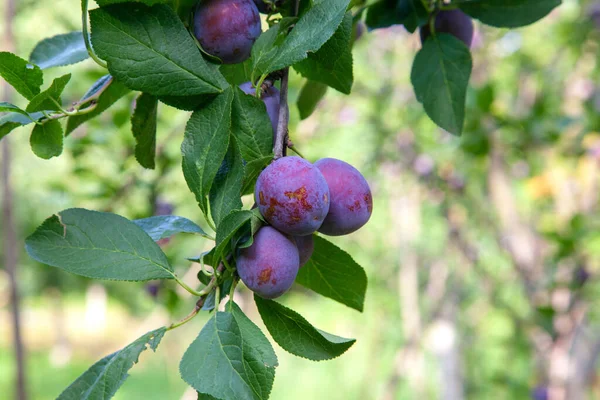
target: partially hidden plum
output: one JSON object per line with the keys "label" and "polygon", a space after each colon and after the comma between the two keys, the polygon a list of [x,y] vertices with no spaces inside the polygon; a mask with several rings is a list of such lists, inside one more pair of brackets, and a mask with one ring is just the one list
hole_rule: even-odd
{"label": "partially hidden plum", "polygon": [[194,33],[202,47],[206,52],[220,59],[226,64],[240,63],[249,58],[253,44],[261,33],[261,23],[258,9],[252,0],[205,0],[198,3],[194,19]]}
{"label": "partially hidden plum", "polygon": [[[280,92],[275,86],[271,86],[261,94],[261,99],[266,107],[267,112],[273,129],[273,134],[275,135],[277,128],[278,120],[279,116],[280,96]],[[253,87],[251,82],[246,82],[239,86],[242,91],[247,94],[251,95],[255,95],[256,91],[255,87]]]}
{"label": "partially hidden plum", "polygon": [[312,234],[321,226],[329,210],[330,197],[327,183],[322,173],[311,163],[299,157],[290,156],[281,158],[275,161],[262,171],[257,180],[255,188],[255,200],[262,215],[275,228],[285,233],[296,236],[302,236]]}
{"label": "partially hidden plum", "polygon": [[253,244],[249,247],[241,250],[237,259],[237,271],[241,279],[248,288],[263,298],[271,299],[281,296],[292,286],[299,269],[299,255],[297,247],[292,238],[268,226],[264,226],[255,234]]}
{"label": "partially hidden plum", "polygon": [[373,204],[371,191],[367,182],[360,172],[348,163],[332,158],[325,158],[317,161],[314,165],[321,171],[327,182],[330,192],[330,207],[329,212],[320,228],[319,232],[332,236],[344,235],[354,232],[367,223],[372,213]]}
{"label": "partially hidden plum", "polygon": [[[442,11],[437,14],[435,21],[435,31],[438,33],[449,33],[465,43],[469,47],[471,46],[474,32],[472,19],[466,14],[458,9],[452,10]],[[431,33],[429,25],[425,25],[420,28],[420,33],[421,43],[424,43]]]}
{"label": "partially hidden plum", "polygon": [[312,255],[314,248],[314,240],[313,235],[307,235],[305,236],[294,236],[295,241],[298,249],[300,262],[300,267],[306,264]]}

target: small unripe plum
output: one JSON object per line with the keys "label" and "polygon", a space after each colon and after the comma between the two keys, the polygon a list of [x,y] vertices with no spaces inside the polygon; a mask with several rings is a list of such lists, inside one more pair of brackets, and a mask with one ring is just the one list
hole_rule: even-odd
{"label": "small unripe plum", "polygon": [[226,64],[240,63],[249,58],[253,44],[261,33],[261,23],[258,9],[252,0],[206,0],[199,2],[194,19],[194,33],[202,47],[206,52],[220,59]]}
{"label": "small unripe plum", "polygon": [[327,183],[322,173],[311,163],[299,157],[292,156],[281,158],[275,161],[262,171],[257,180],[255,188],[255,199],[261,213],[268,222],[277,229],[285,233],[296,236],[302,236],[314,233],[322,224],[329,210],[330,197]]}
{"label": "small unripe plum", "polygon": [[329,187],[331,202],[329,212],[318,231],[328,235],[335,236],[348,234],[354,232],[367,223],[372,213],[373,204],[371,191],[367,182],[361,173],[351,165],[340,160],[329,158],[325,158],[317,161],[315,165],[322,173]]}
{"label": "small unripe plum", "polygon": [[263,298],[271,299],[281,296],[292,286],[299,269],[299,255],[297,247],[292,238],[266,225],[260,229],[254,237],[253,244],[249,247],[241,250],[237,259],[237,271],[241,279],[248,288]]}
{"label": "small unripe plum", "polygon": [[[442,11],[437,14],[435,21],[435,29],[436,33],[447,33],[452,35],[464,42],[469,47],[471,46],[474,28],[473,27],[473,23],[470,17],[459,9]],[[430,35],[431,33],[429,25],[425,25],[420,28],[420,33],[421,43],[423,44]]]}
{"label": "small unripe plum", "polygon": [[[274,135],[276,134],[279,115],[280,97],[280,93],[278,89],[274,86],[270,86],[267,90],[262,93],[261,98],[265,105],[269,117],[272,125]],[[246,82],[239,86],[242,91],[247,94],[251,95],[255,95],[256,91],[256,88],[252,86],[252,82]]]}
{"label": "small unripe plum", "polygon": [[298,249],[300,262],[300,267],[306,264],[312,255],[314,248],[314,242],[313,235],[307,235],[305,236],[294,236],[295,241]]}

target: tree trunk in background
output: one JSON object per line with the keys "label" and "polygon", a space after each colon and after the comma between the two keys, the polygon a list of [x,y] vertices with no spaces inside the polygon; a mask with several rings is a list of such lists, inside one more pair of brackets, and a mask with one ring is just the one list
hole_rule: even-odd
{"label": "tree trunk in background", "polygon": [[[8,274],[9,282],[15,359],[17,371],[15,393],[16,400],[27,400],[24,359],[24,348],[21,329],[20,302],[16,272],[18,261],[16,229],[14,221],[13,194],[10,177],[11,173],[11,150],[9,138],[5,137],[2,141],[2,150],[1,179],[3,203],[3,218],[2,225],[4,240],[4,266]],[[14,51],[14,42],[12,24],[15,12],[15,0],[6,0],[5,4],[4,33],[4,51]],[[3,82],[4,101],[10,101],[10,86]]]}

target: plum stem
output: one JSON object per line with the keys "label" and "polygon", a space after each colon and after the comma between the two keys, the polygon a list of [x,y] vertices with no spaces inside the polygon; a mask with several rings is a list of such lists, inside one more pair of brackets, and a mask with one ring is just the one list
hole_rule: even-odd
{"label": "plum stem", "polygon": [[236,278],[234,277],[229,294],[229,299],[228,303],[229,307],[229,311],[232,312],[233,310],[233,299],[236,287],[239,281],[239,278]]}
{"label": "plum stem", "polygon": [[88,29],[88,4],[89,0],[82,0],[81,4],[82,8],[82,31],[86,48],[89,55],[98,65],[106,69],[108,68],[107,63],[99,58],[95,53],[91,44]]}

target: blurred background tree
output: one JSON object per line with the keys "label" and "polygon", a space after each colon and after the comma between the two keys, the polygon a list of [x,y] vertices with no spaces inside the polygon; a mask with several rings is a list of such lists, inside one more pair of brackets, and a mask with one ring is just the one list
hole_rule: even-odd
{"label": "blurred background tree", "polygon": [[[315,325],[359,340],[342,359],[313,364],[276,349],[281,361],[272,395],[274,399],[546,399],[600,398],[600,384],[596,378],[600,348],[600,285],[600,211],[598,207],[600,176],[600,2],[571,0],[532,26],[512,31],[476,26],[473,79],[467,98],[466,126],[460,139],[435,127],[415,99],[409,79],[411,62],[420,45],[418,35],[409,35],[401,26],[366,33],[354,46],[355,83],[351,97],[330,90],[311,117],[301,121],[297,110],[292,108],[291,138],[306,158],[337,157],[355,165],[371,182],[375,201],[373,219],[361,232],[334,240],[368,270],[370,285],[364,314],[348,312],[341,304],[311,296],[298,287],[283,299],[302,314],[310,314]],[[11,215],[15,222],[18,284],[22,297],[22,336],[26,351],[27,392],[32,399],[53,399],[96,359],[115,350],[155,326],[187,313],[193,300],[172,283],[96,283],[33,262],[24,252],[23,241],[47,215],[72,206],[117,212],[131,219],[172,212],[198,222],[202,219],[180,171],[180,146],[188,114],[162,105],[159,114],[157,170],[143,170],[135,161],[128,117],[133,105],[133,94],[120,99],[109,112],[78,128],[65,142],[66,153],[47,162],[34,156],[19,130],[11,135],[13,203]],[[196,335],[203,321],[194,321],[166,337],[155,355],[149,354],[116,395],[117,399],[196,399],[177,374],[177,365],[187,343],[179,338]],[[3,46],[25,56],[40,39],[79,28],[80,16],[74,0],[37,1],[18,0],[13,13],[3,1],[3,20],[12,22],[14,41],[5,36]],[[8,272],[2,267],[0,277],[0,392],[10,397],[16,387]],[[100,75],[92,61],[77,65],[64,100],[76,101]],[[161,245],[174,261],[196,256],[209,247],[197,238],[177,237]],[[192,284],[199,265],[179,261],[174,268]],[[292,72],[290,92],[294,103],[304,79]],[[256,314],[247,290],[237,300],[251,316]],[[10,235],[5,214],[2,223],[2,242]],[[65,72],[58,67],[46,81]],[[9,256],[4,245],[2,260]]]}

